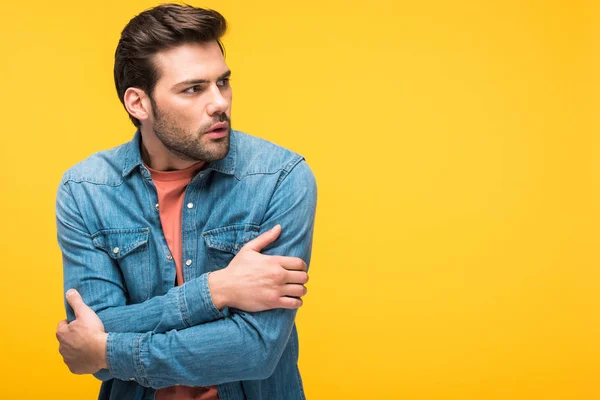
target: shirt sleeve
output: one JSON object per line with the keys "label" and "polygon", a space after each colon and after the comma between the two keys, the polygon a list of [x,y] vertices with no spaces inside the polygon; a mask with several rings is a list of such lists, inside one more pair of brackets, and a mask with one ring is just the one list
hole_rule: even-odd
{"label": "shirt sleeve", "polygon": [[[182,329],[209,321],[224,317],[222,313],[215,307],[209,292],[207,273],[180,286],[174,287],[164,295],[153,297],[142,303],[128,305],[126,294],[127,290],[117,263],[103,251],[94,246],[92,237],[81,215],[80,211],[69,187],[69,182],[63,182],[58,189],[56,205],[57,239],[62,252],[64,285],[65,290],[74,288],[78,290],[86,304],[96,312],[102,321],[107,332],[149,332],[160,333],[175,329]],[[75,319],[73,311],[65,300],[65,305],[68,321]],[[99,373],[99,379],[110,378]]]}
{"label": "shirt sleeve", "polygon": [[[137,333],[109,333],[107,341],[107,361],[111,375],[122,380],[134,379],[143,386],[158,388],[179,384],[190,386],[208,386],[232,381],[265,379],[272,374],[286,346],[294,324],[296,310],[274,309],[260,312],[246,312],[234,309],[228,317],[177,331]],[[261,225],[261,234],[277,224],[282,226],[281,236],[261,253],[265,254],[301,257],[306,263],[310,264],[317,191],[314,177],[306,162],[302,161],[282,178],[271,199],[267,213]]]}

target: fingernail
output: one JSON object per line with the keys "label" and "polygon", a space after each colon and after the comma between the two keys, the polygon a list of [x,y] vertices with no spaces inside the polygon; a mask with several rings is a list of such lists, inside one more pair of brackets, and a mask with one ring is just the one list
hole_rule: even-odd
{"label": "fingernail", "polygon": [[277,228],[278,227],[281,225],[277,224],[276,226],[271,229],[271,231],[275,231]]}
{"label": "fingernail", "polygon": [[68,297],[77,293],[75,289],[70,289],[66,292],[66,296]]}

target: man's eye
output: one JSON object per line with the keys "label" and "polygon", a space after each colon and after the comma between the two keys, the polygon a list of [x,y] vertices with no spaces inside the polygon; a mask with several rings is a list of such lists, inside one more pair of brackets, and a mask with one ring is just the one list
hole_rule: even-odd
{"label": "man's eye", "polygon": [[220,87],[225,87],[229,86],[230,80],[230,78],[227,78],[217,81],[217,85]]}
{"label": "man's eye", "polygon": [[202,87],[200,86],[193,86],[189,88],[188,88],[183,91],[183,93],[189,94],[193,94],[201,91],[202,89]]}

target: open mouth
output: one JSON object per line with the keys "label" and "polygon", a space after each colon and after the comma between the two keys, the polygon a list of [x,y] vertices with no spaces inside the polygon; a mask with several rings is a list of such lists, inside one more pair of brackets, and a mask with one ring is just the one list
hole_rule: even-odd
{"label": "open mouth", "polygon": [[224,122],[220,122],[212,126],[211,129],[205,134],[212,138],[218,138],[226,136],[228,134],[229,128],[228,123]]}

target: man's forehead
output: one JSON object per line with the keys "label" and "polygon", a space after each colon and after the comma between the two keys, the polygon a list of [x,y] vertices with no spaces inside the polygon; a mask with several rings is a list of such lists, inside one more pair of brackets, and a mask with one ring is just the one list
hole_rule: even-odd
{"label": "man's forehead", "polygon": [[198,44],[194,43],[186,44],[173,48],[159,52],[154,56],[153,60],[160,73],[160,80],[166,83],[171,84],[184,80],[193,79],[215,79],[222,74],[227,71],[227,66],[219,46],[216,41]]}

